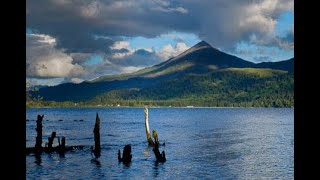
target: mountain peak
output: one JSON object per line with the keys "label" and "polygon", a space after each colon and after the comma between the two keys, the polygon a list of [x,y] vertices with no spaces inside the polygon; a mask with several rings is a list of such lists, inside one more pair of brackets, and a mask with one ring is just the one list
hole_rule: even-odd
{"label": "mountain peak", "polygon": [[203,40],[192,47],[195,47],[193,48],[206,47],[212,47],[210,44]]}

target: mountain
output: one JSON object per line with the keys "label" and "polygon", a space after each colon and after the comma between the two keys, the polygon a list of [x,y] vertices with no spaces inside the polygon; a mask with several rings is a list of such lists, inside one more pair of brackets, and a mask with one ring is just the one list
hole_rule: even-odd
{"label": "mountain", "polygon": [[[274,83],[282,78],[286,79],[285,82],[291,83],[287,74],[293,70],[293,59],[286,61],[273,63],[269,62],[256,64],[226,53],[220,51],[214,48],[204,41],[201,41],[179,55],[157,65],[137,71],[138,72],[116,75],[112,75],[102,76],[91,81],[87,81],[79,84],[68,83],[50,87],[42,88],[37,91],[30,92],[32,96],[40,96],[47,101],[73,101],[78,102],[83,101],[90,102],[97,102],[99,98],[106,101],[129,100],[135,101],[135,99],[148,100],[171,100],[176,98],[181,99],[190,97],[199,96],[200,99],[204,97],[211,98],[219,95],[216,90],[221,93],[223,91],[230,92],[226,87],[232,87],[232,92],[237,94],[236,90],[246,91],[251,88],[247,87],[246,82],[255,82],[264,84],[265,82],[270,80],[269,85]],[[260,91],[254,87],[265,87],[262,84],[254,86],[252,91]],[[233,95],[228,93],[223,95],[225,97]],[[285,91],[284,97],[291,91]],[[231,86],[237,83],[238,87]],[[279,76],[279,79],[271,79]],[[283,91],[278,89],[276,92]],[[268,91],[270,94],[274,91]]]}
{"label": "mountain", "polygon": [[289,71],[287,72],[293,73],[294,71],[294,58],[292,58],[290,59],[278,62],[265,62],[259,63],[255,65],[254,66],[254,67],[261,68],[266,68],[282,70]]}
{"label": "mountain", "polygon": [[163,77],[169,78],[170,77],[174,77],[189,73],[203,74],[214,70],[219,69],[231,67],[239,68],[246,67],[253,67],[255,64],[232,55],[227,54],[216,49],[211,46],[205,41],[201,41],[187,50],[177,56],[170,59],[152,67],[140,70],[136,72],[127,74],[102,76],[92,81],[93,82],[109,81],[118,80],[128,79],[134,77],[156,78]]}

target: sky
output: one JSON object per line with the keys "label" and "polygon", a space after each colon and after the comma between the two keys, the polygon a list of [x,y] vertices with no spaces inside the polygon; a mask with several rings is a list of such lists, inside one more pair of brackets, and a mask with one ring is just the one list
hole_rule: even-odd
{"label": "sky", "polygon": [[155,65],[175,56],[201,41],[204,40],[217,49],[255,63],[270,61],[277,61],[286,60],[294,57],[294,0],[288,0],[163,0],[44,0],[40,1],[34,0],[28,0],[26,10],[26,69],[27,81],[29,85],[47,85],[51,86],[67,82],[78,83],[108,74],[116,74],[133,72],[143,68]]}

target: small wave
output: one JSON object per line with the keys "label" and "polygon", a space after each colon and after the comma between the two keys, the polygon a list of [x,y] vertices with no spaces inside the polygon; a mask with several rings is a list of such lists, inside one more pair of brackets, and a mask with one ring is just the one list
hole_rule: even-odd
{"label": "small wave", "polygon": [[120,137],[117,135],[111,134],[107,134],[107,136],[112,137]]}

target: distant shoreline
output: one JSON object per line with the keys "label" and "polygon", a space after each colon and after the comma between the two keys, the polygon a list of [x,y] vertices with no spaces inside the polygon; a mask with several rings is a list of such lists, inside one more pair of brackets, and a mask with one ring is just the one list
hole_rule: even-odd
{"label": "distant shoreline", "polygon": [[[159,106],[147,106],[145,107],[152,108],[174,108],[187,109],[208,108],[215,108],[220,109],[224,108],[228,109],[235,108],[233,109],[246,108],[265,108],[263,109],[272,108],[283,108],[294,109],[294,107],[208,107],[204,106],[190,107],[177,107]],[[118,108],[143,108],[146,106],[126,106],[114,107],[96,106],[85,106],[81,107],[28,107],[25,109],[33,109],[50,108],[73,108],[77,109],[84,108]]]}

